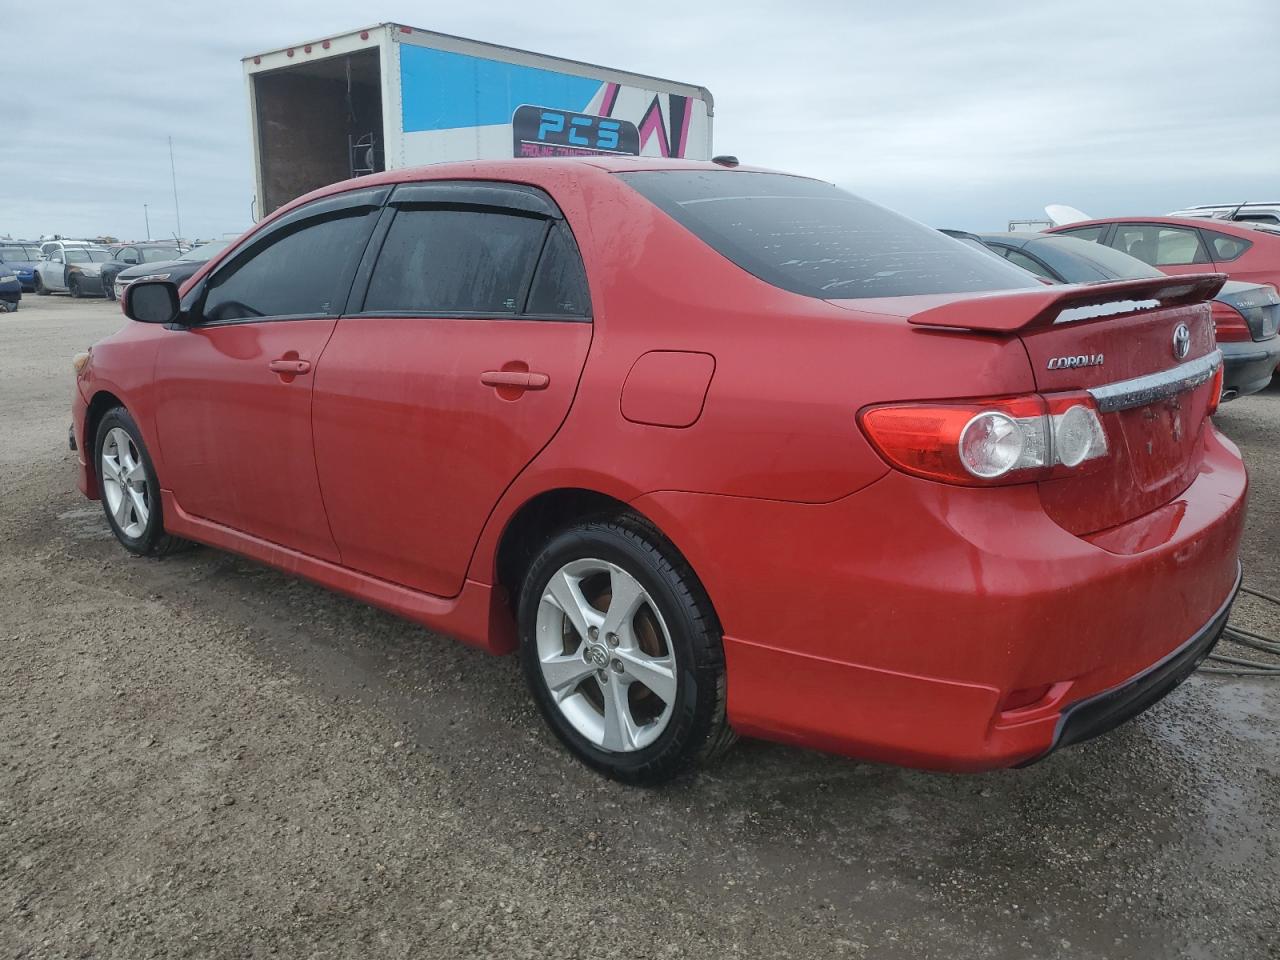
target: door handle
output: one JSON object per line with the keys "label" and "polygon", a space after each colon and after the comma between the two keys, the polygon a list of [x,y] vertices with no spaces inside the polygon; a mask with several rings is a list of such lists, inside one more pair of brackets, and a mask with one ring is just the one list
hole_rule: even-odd
{"label": "door handle", "polygon": [[310,373],[311,363],[305,360],[297,359],[277,359],[269,362],[268,366],[270,371],[278,374],[295,376]]}
{"label": "door handle", "polygon": [[517,390],[545,390],[549,384],[549,376],[544,373],[525,371],[500,370],[498,371],[487,371],[481,374],[480,380],[483,385],[500,388],[513,388]]}

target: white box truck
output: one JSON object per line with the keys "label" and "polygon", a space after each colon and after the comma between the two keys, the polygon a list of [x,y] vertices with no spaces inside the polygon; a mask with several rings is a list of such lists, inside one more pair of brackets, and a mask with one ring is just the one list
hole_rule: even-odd
{"label": "white box truck", "polygon": [[260,217],[318,186],[385,169],[446,161],[540,156],[623,154],[707,159],[711,158],[713,100],[705,88],[388,23],[243,58],[250,110],[256,189],[255,216]]}

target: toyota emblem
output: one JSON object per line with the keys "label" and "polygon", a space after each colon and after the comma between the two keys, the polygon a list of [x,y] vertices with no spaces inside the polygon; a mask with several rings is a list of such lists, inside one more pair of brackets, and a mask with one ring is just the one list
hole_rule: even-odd
{"label": "toyota emblem", "polygon": [[1184,323],[1179,323],[1173,332],[1172,345],[1173,354],[1176,359],[1181,360],[1185,359],[1189,352],[1191,344],[1191,335],[1188,326]]}

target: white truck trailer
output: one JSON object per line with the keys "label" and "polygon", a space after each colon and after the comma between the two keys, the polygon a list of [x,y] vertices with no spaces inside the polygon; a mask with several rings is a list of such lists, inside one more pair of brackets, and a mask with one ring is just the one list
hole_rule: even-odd
{"label": "white truck trailer", "polygon": [[243,58],[250,110],[258,218],[318,186],[373,172],[435,162],[519,157],[623,154],[711,159],[713,98],[706,88],[387,23]]}

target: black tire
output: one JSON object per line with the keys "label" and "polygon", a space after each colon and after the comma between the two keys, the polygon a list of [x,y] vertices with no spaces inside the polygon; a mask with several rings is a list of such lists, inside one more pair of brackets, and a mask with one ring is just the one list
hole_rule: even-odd
{"label": "black tire", "polygon": [[[97,478],[98,493],[108,522],[118,541],[129,551],[140,556],[162,556],[188,546],[189,542],[167,534],[164,529],[160,489],[155,470],[136,423],[124,407],[116,407],[104,414],[98,425],[93,446],[93,465]],[[113,515],[109,505],[102,463],[103,450],[108,434],[115,428],[122,429],[129,437],[145,471],[145,497],[149,514],[144,528],[135,536],[128,535]]]}
{"label": "black tire", "polygon": [[35,293],[39,296],[48,296],[50,292],[44,285],[38,273],[34,277],[34,287]]}
{"label": "black tire", "polygon": [[71,297],[75,299],[79,299],[83,296],[78,278],[72,277],[68,284],[68,290]]}
{"label": "black tire", "polygon": [[114,278],[108,279],[104,278],[102,281],[103,295],[108,301],[115,301],[116,297],[114,291]]}
{"label": "black tire", "polygon": [[[524,578],[518,603],[521,666],[536,703],[557,737],[584,763],[611,778],[632,784],[658,785],[723,753],[736,739],[726,720],[726,681],[720,628],[709,600],[691,568],[660,532],[638,516],[623,515],[580,522],[555,535],[536,555]],[[630,752],[604,751],[578,732],[558,707],[542,673],[535,634],[539,604],[550,578],[567,563],[586,558],[603,560],[621,567],[647,591],[669,631],[678,674],[675,701],[666,727],[652,744]]]}

